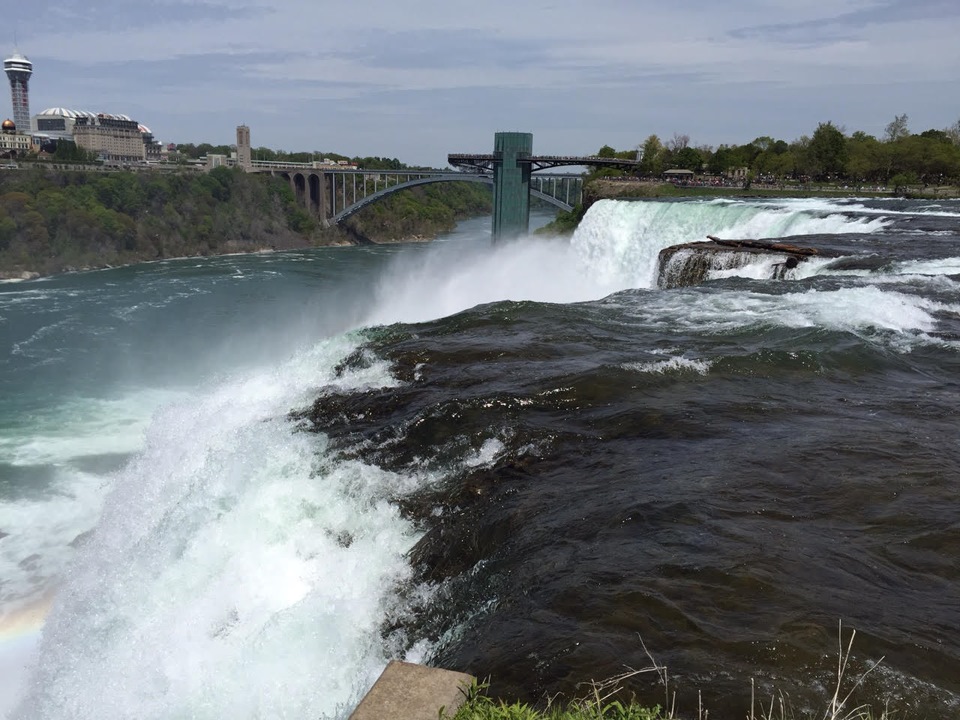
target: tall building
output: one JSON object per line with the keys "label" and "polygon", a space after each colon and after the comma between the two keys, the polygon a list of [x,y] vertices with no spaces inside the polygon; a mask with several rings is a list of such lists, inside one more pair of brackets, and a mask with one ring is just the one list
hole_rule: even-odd
{"label": "tall building", "polygon": [[73,138],[78,147],[96,153],[107,162],[122,163],[139,163],[146,159],[146,151],[143,135],[137,122],[124,115],[111,115],[99,113],[91,118],[86,114],[76,116],[73,127]]}
{"label": "tall building", "polygon": [[237,165],[245,170],[249,170],[252,166],[251,159],[250,128],[244,124],[237,127]]}
{"label": "tall building", "polygon": [[30,120],[28,86],[30,77],[32,73],[32,63],[16,50],[12,56],[4,60],[4,70],[10,82],[14,123],[21,133],[30,133]]}

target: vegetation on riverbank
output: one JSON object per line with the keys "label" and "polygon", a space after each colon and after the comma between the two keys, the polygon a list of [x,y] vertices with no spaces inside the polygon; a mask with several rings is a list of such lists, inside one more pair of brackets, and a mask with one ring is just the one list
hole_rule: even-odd
{"label": "vegetation on riverbank", "polygon": [[[663,710],[660,706],[647,707],[634,702],[608,701],[589,699],[542,709],[538,709],[523,703],[510,703],[494,700],[482,694],[469,699],[453,716],[445,716],[450,720],[680,720],[687,717],[693,720],[707,720],[710,716],[708,711],[701,708],[695,713],[678,713]],[[833,714],[799,714],[785,704],[774,702],[768,707],[759,708],[744,715],[749,720],[893,720],[885,710],[874,712],[870,707],[857,707],[846,711],[840,710]]]}
{"label": "vegetation on riverbank", "polygon": [[372,204],[347,220],[348,228],[374,242],[392,242],[414,239],[431,240],[443,233],[452,231],[460,219],[492,213],[492,191],[489,185],[469,182],[457,183],[444,182],[425,185],[392,195]]}
{"label": "vegetation on riverbank", "polygon": [[235,169],[217,168],[207,173],[56,171],[38,167],[0,174],[0,278],[34,273],[45,275],[74,269],[104,267],[167,258],[351,243],[430,239],[453,228],[458,219],[491,211],[490,189],[485,186],[459,183],[417,188],[394,195],[356,214],[344,228],[325,228],[299,205],[288,183],[279,177],[247,174]]}
{"label": "vegetation on riverbank", "polygon": [[707,173],[714,177],[736,177],[746,182],[775,181],[838,182],[860,190],[864,186],[884,186],[893,190],[912,185],[934,187],[960,179],[960,121],[944,129],[929,129],[919,133],[910,133],[908,115],[902,114],[894,118],[886,127],[882,139],[859,130],[851,133],[829,121],[820,123],[810,136],[803,135],[791,143],[765,135],[743,145],[694,146],[687,135],[676,134],[667,142],[652,134],[633,151],[618,152],[605,145],[598,154],[613,157],[636,157],[640,160],[639,174],[655,178],[670,169]]}
{"label": "vegetation on riverbank", "polygon": [[320,226],[297,206],[288,184],[221,168],[204,174],[111,172],[55,172],[39,168],[4,174],[0,179],[0,272],[30,271],[47,274],[78,268],[104,266],[190,255],[207,255],[272,248],[290,248],[310,243]]}
{"label": "vegetation on riverbank", "polygon": [[[804,136],[790,143],[763,135],[744,145],[692,146],[688,135],[676,134],[667,142],[652,134],[634,150],[617,150],[605,144],[597,153],[597,157],[637,160],[640,165],[632,172],[607,168],[595,170],[586,175],[583,202],[539,231],[552,234],[571,234],[593,202],[600,199],[618,199],[696,197],[899,197],[930,199],[960,198],[960,121],[942,130],[930,129],[918,134],[909,133],[906,113],[889,123],[881,140],[859,130],[849,135],[831,122],[821,122],[811,136]],[[667,182],[662,179],[669,170],[689,171],[683,181]]]}
{"label": "vegetation on riverbank", "polygon": [[[487,693],[488,683],[475,683],[464,691],[467,700],[454,715],[441,713],[441,720],[678,720],[685,719],[708,720],[710,712],[700,700],[697,708],[683,712],[677,709],[675,692],[670,684],[667,668],[657,663],[648,651],[651,665],[638,670],[629,669],[621,675],[606,680],[587,683],[582,697],[560,704],[553,697],[541,709],[522,702],[508,702],[491,698]],[[750,703],[743,716],[748,720],[893,720],[894,716],[886,705],[878,710],[869,705],[857,703],[855,697],[866,677],[880,665],[882,658],[857,677],[849,677],[849,666],[856,630],[852,631],[844,645],[842,622],[838,627],[839,648],[832,695],[827,699],[824,711],[796,709],[784,693],[776,693],[766,701],[756,699],[755,689],[751,682]],[[635,676],[647,673],[655,673],[663,687],[664,705],[644,705],[633,695],[624,700],[624,682]]]}

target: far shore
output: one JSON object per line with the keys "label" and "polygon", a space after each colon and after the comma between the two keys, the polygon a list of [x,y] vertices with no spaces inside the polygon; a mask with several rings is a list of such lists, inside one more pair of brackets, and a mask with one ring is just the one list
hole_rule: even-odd
{"label": "far shore", "polygon": [[[594,200],[607,199],[661,199],[686,197],[773,198],[810,198],[879,199],[914,199],[939,200],[960,198],[960,186],[944,186],[914,189],[904,194],[894,194],[892,190],[859,190],[842,186],[811,184],[804,186],[775,186],[760,184],[747,187],[682,184],[634,178],[601,178],[589,182],[588,189]],[[253,255],[277,252],[308,250],[323,247],[352,247],[358,245],[341,241],[320,245],[307,245],[280,249],[264,248],[247,251],[148,259],[120,264],[107,264],[68,268],[54,272],[44,273],[29,269],[0,271],[0,284],[10,284],[78,272],[90,272],[150,263],[242,255]],[[431,242],[431,238],[420,235],[371,243],[375,245],[416,244]]]}
{"label": "far shore", "polygon": [[754,198],[762,197],[775,198],[815,197],[857,199],[924,199],[931,200],[960,198],[960,188],[952,185],[930,186],[910,186],[905,191],[897,192],[892,188],[873,185],[852,186],[810,182],[805,184],[792,184],[742,183],[722,185],[715,185],[705,182],[677,183],[629,177],[617,178],[599,178],[588,183],[597,199],[680,197],[692,196]]}
{"label": "far shore", "polygon": [[[12,284],[76,273],[92,272],[172,261],[200,260],[236,256],[261,255],[319,249],[324,248],[358,247],[358,244],[339,241],[335,241],[320,245],[305,245],[297,247],[271,248],[262,248],[246,251],[234,251],[201,255],[189,255],[139,260],[131,262],[115,264],[87,265],[80,267],[70,267],[59,271],[43,273],[33,270],[24,270],[0,271],[0,284]],[[415,235],[407,239],[401,239],[378,242],[370,241],[374,245],[419,244],[430,242],[431,238]]]}

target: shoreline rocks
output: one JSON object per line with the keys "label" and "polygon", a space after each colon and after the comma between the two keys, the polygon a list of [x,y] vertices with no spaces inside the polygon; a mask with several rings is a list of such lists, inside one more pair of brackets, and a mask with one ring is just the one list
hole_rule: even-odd
{"label": "shoreline rocks", "polygon": [[27,270],[22,271],[0,271],[0,281],[23,281],[37,279],[41,277],[40,273]]}

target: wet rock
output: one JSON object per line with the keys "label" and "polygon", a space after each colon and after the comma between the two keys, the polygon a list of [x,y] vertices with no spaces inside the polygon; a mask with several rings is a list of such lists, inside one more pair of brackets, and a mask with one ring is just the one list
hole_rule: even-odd
{"label": "wet rock", "polygon": [[39,272],[29,271],[0,271],[0,280],[31,280],[39,278],[40,276]]}
{"label": "wet rock", "polygon": [[740,268],[755,262],[758,256],[771,256],[780,260],[773,267],[772,279],[783,279],[787,270],[795,268],[801,262],[810,257],[835,257],[832,253],[815,248],[780,242],[745,239],[723,239],[708,235],[708,241],[681,244],[666,248],[658,254],[658,287],[665,289],[695,285],[704,282],[709,276],[711,271]]}

